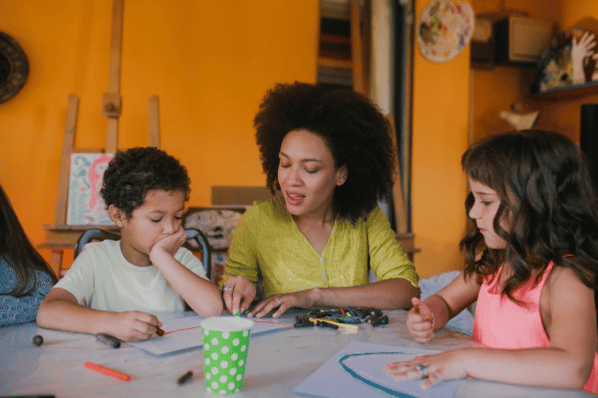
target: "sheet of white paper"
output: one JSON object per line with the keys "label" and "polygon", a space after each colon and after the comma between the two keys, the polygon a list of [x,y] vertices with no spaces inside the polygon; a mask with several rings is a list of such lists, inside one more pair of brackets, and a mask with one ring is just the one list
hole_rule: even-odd
{"label": "sheet of white paper", "polygon": [[395,382],[391,376],[383,372],[387,363],[396,360],[407,360],[419,355],[431,354],[438,352],[397,346],[384,345],[354,341],[347,345],[295,388],[294,393],[300,395],[333,398],[356,398],[367,397],[378,398],[392,396],[408,398],[448,398],[453,397],[458,384],[458,380],[442,382],[431,388],[423,391],[420,386],[422,380],[415,380]]}
{"label": "sheet of white paper", "polygon": [[[200,348],[203,344],[203,335],[201,332],[200,322],[204,319],[196,314],[195,316],[191,316],[164,320],[162,328],[165,332],[164,336],[159,337],[155,335],[150,339],[145,341],[130,343],[132,345],[154,355],[162,355],[192,348]],[[254,337],[287,328],[290,326],[272,321],[255,321],[251,331],[251,336]]]}

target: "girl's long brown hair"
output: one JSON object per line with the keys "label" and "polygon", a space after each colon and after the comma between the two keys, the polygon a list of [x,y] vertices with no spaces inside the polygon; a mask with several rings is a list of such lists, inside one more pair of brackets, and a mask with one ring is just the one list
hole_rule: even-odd
{"label": "girl's long brown hair", "polygon": [[26,235],[10,202],[10,201],[3,188],[0,185],[0,257],[14,270],[18,282],[13,290],[9,292],[0,293],[3,295],[9,295],[20,297],[28,294],[31,287],[35,286],[36,280],[35,270],[40,270],[49,274],[52,278],[54,282],[58,282],[56,277],[46,262],[33,246]]}
{"label": "girl's long brown hair", "polygon": [[[577,146],[568,138],[555,132],[538,130],[525,130],[493,136],[472,145],[462,156],[462,167],[468,177],[485,185],[496,191],[501,202],[493,223],[495,232],[506,241],[506,249],[491,249],[485,246],[484,239],[473,221],[469,220],[468,232],[460,244],[466,262],[465,275],[475,274],[481,277],[494,274],[503,263],[508,263],[514,272],[506,282],[502,293],[514,301],[513,291],[537,271],[536,283],[551,261],[557,266],[571,268],[586,286],[595,289],[598,266],[598,218],[596,197],[583,156]],[[504,217],[510,221],[510,231],[501,228],[500,220]],[[473,204],[473,196],[470,192],[466,201],[466,209],[468,213]]]}

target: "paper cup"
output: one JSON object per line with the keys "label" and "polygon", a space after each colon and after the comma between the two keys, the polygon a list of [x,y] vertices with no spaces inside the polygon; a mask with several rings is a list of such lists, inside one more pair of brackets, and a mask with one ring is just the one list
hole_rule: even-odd
{"label": "paper cup", "polygon": [[251,329],[254,323],[246,318],[234,317],[210,317],[201,322],[203,337],[204,368],[206,391],[217,394],[228,394],[242,391]]}

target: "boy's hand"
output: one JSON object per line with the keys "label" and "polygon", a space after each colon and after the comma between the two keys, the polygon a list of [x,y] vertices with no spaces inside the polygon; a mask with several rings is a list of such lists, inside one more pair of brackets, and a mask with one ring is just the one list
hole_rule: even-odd
{"label": "boy's hand", "polygon": [[162,324],[155,315],[150,314],[138,311],[127,311],[125,312],[117,313],[113,326],[113,330],[109,332],[111,335],[124,341],[133,341],[146,340],[156,333],[158,327],[162,326]]}
{"label": "boy's hand", "polygon": [[419,299],[414,297],[412,300],[413,308],[409,311],[406,324],[411,335],[418,343],[428,343],[434,339],[435,335],[433,325],[434,327],[434,316],[429,307],[424,302]]}
{"label": "boy's hand", "polygon": [[186,232],[184,228],[180,227],[178,230],[171,235],[169,235],[158,241],[154,245],[151,250],[150,255],[150,259],[153,252],[156,250],[164,249],[173,256],[174,256],[181,246],[186,242],[187,236]]}

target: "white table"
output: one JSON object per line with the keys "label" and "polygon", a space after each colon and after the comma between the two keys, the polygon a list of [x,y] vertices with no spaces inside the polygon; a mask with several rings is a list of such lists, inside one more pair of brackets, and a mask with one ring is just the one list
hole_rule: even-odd
{"label": "white table", "polygon": [[[71,333],[40,328],[34,323],[0,327],[0,396],[53,394],[57,397],[200,397],[209,396],[204,389],[202,350],[196,349],[160,357],[151,355],[126,344],[116,350],[97,341],[93,335]],[[292,328],[251,339],[248,357],[244,391],[235,395],[245,397],[298,397],[292,393],[296,386],[351,341],[355,340],[373,343],[442,350],[468,345],[469,336],[447,329],[439,330],[434,344],[420,345],[410,338],[405,324],[406,311],[384,311],[390,318],[390,324],[373,328],[370,324],[361,324],[359,332],[352,334],[327,328]],[[589,397],[594,395],[578,390],[564,390],[528,387],[474,380],[461,380],[454,397]],[[87,369],[82,365],[87,361],[97,363],[130,374],[132,379],[129,383]],[[178,386],[175,380],[189,370],[194,370],[195,376],[184,385]],[[288,311],[279,321],[293,325],[295,315],[306,311]],[[37,334],[43,335],[44,343],[39,347],[32,345],[32,337]]]}

